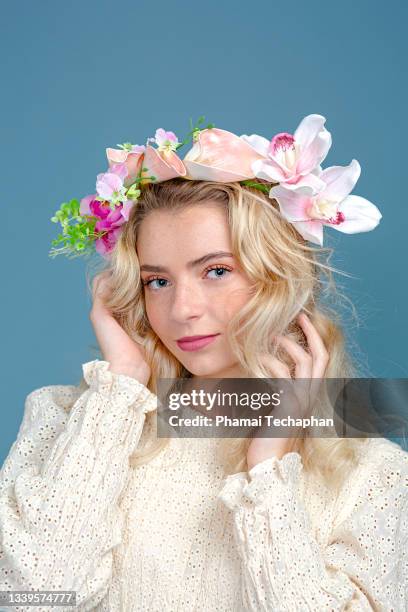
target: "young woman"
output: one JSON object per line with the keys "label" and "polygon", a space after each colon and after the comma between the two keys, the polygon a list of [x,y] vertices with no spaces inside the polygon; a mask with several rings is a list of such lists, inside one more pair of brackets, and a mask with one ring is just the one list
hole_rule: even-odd
{"label": "young woman", "polygon": [[[273,199],[249,181],[251,174],[236,171],[234,181],[225,173],[237,168],[248,148],[238,151],[234,135],[229,150],[221,130],[209,128],[193,135],[202,148],[184,159],[186,174],[171,151],[160,157],[175,173],[160,176],[160,164],[153,165],[147,150],[124,149],[104,176],[99,175],[98,195],[81,202],[82,213],[99,213],[99,252],[107,256],[107,266],[93,279],[91,319],[103,358],[82,364],[84,379],[79,386],[57,385],[39,388],[28,395],[22,425],[3,467],[0,482],[0,585],[2,590],[76,591],[76,610],[137,611],[202,611],[407,610],[408,598],[408,455],[399,445],[384,438],[292,437],[212,438],[157,438],[157,385],[161,378],[249,378],[318,379],[350,377],[355,372],[344,346],[343,335],[337,317],[320,303],[323,273],[332,281],[330,268],[322,259],[323,250],[306,244],[328,224],[338,229],[348,220],[347,205],[327,216],[329,186],[340,194],[339,166],[326,175],[303,170],[296,182],[278,185]],[[261,154],[253,136],[241,141],[252,147],[258,185],[263,185],[278,155],[286,154],[287,179],[294,176],[294,160],[321,159],[328,137],[315,115],[305,119],[293,137],[291,148],[280,144],[269,157]],[[284,202],[299,196],[312,216],[296,222],[285,217]],[[123,168],[139,180],[149,171],[157,180],[114,182]],[[124,217],[127,200],[115,201],[120,193],[135,196]],[[143,156],[142,167],[133,163],[132,154]],[[209,134],[212,139],[206,150],[203,141]],[[352,179],[342,176],[349,190]]]}

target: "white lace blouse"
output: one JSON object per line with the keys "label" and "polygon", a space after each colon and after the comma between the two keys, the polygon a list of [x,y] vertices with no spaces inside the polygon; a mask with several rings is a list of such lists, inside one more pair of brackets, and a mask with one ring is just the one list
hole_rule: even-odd
{"label": "white lace blouse", "polygon": [[88,390],[69,385],[56,385],[38,388],[27,396],[22,424],[0,473],[0,590],[76,591],[77,607],[3,607],[14,611],[87,610],[118,612],[235,612],[372,611],[402,612],[408,610],[408,453],[384,438],[371,439],[337,497],[304,470],[300,455],[294,452],[260,462],[249,471],[227,476],[216,456],[219,439],[175,439],[153,460],[136,468],[129,467],[129,457],[147,433],[144,414],[157,408],[157,397],[135,379],[111,372],[107,361],[94,360],[82,366]]}

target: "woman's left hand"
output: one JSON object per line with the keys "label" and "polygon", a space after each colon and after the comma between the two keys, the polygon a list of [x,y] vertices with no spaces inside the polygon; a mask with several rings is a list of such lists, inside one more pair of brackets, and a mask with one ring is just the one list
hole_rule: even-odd
{"label": "woman's left hand", "polygon": [[[298,391],[295,401],[297,410],[300,406],[301,416],[305,416],[305,408],[313,407],[320,385],[320,381],[324,376],[329,359],[329,355],[321,337],[307,315],[302,312],[298,317],[298,321],[302,328],[307,339],[309,351],[304,350],[299,344],[284,336],[278,336],[276,339],[287,352],[293,360],[295,365],[295,379],[303,379],[307,387],[305,394],[305,387],[301,387],[301,393],[299,393],[299,386],[293,385],[294,389]],[[247,452],[247,461],[248,471],[257,464],[273,456],[280,458],[292,449],[295,438],[279,438],[253,437]],[[293,381],[288,366],[276,358],[269,355],[264,358],[265,366],[271,371],[271,377],[287,379]],[[275,408],[272,415],[281,416]],[[289,388],[284,384],[285,389]],[[288,404],[285,397],[285,404]],[[292,414],[290,416],[300,416]]]}

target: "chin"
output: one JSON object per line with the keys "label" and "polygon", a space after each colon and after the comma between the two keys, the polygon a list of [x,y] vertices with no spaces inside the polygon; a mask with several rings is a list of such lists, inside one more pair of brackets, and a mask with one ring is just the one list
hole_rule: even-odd
{"label": "chin", "polygon": [[210,378],[219,378],[219,373],[221,373],[229,370],[233,364],[225,363],[213,364],[215,363],[199,363],[199,359],[195,363],[192,359],[192,363],[188,364],[184,364],[185,366],[191,374],[198,377],[203,376]]}
{"label": "chin", "polygon": [[219,370],[216,370],[212,367],[201,367],[197,366],[195,367],[187,367],[188,371],[193,375],[198,377],[202,376],[209,377],[216,377],[216,372]]}
{"label": "chin", "polygon": [[219,367],[215,367],[213,363],[206,363],[206,360],[201,360],[197,358],[195,360],[194,358],[188,361],[184,360],[183,365],[192,375],[197,376],[207,376],[209,377],[219,371]]}

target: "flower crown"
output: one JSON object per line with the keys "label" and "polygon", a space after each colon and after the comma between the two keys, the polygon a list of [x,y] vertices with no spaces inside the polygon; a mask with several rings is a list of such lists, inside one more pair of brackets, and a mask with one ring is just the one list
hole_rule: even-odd
{"label": "flower crown", "polygon": [[[256,134],[239,136],[210,124],[203,128],[198,127],[205,121],[201,116],[194,127],[190,119],[191,130],[186,140],[180,142],[174,132],[157,129],[154,138],[148,138],[145,145],[121,144],[118,149],[106,148],[109,167],[106,172],[97,175],[96,193],[63,204],[50,220],[61,223],[62,233],[52,242],[51,257],[62,254],[72,257],[89,254],[95,251],[105,258],[109,257],[126,222],[145,185],[151,182],[161,182],[177,177],[189,180],[206,180],[224,183],[237,182],[260,190],[278,202],[280,212],[306,240],[323,246],[323,226],[330,226],[341,232],[350,234],[372,230],[377,226],[382,216],[377,207],[362,197],[350,194],[360,175],[361,167],[354,158],[348,166],[333,166],[323,170],[320,165],[327,155],[332,143],[331,135],[324,126],[326,119],[319,114],[310,114],[302,120],[293,135],[285,132],[277,134],[270,140]],[[194,144],[182,160],[177,153],[179,148],[189,142],[191,137]]]}

